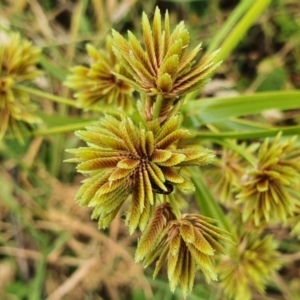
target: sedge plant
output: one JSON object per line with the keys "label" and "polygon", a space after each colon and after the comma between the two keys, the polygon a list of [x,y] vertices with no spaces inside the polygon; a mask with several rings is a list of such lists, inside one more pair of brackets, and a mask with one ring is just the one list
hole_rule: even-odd
{"label": "sedge plant", "polygon": [[[40,96],[96,114],[98,119],[65,127],[62,131],[78,130],[74,134],[81,142],[81,146],[65,150],[73,156],[65,161],[76,164],[76,170],[85,176],[75,197],[79,205],[92,208],[92,218],[97,220],[100,231],[109,227],[115,218],[124,218],[130,234],[139,233],[134,259],[145,267],[154,264],[154,278],[165,268],[171,292],[180,286],[185,299],[192,292],[195,278],[203,277],[207,283],[219,280],[223,299],[252,299],[253,292],[264,293],[265,287],[283,264],[275,236],[268,231],[275,224],[281,224],[292,229],[292,235],[300,236],[299,223],[300,150],[298,137],[286,138],[284,134],[293,133],[293,128],[278,130],[263,128],[249,133],[249,138],[269,136],[266,140],[253,143],[241,143],[231,138],[247,139],[247,134],[222,132],[217,125],[206,126],[210,131],[198,131],[197,127],[224,120],[227,115],[238,116],[243,114],[234,109],[242,101],[249,107],[258,100],[254,96],[243,99],[229,99],[229,111],[219,113],[218,108],[226,107],[226,100],[191,101],[193,94],[209,82],[229,50],[239,41],[231,35],[221,50],[215,49],[215,44],[203,55],[201,43],[191,50],[191,35],[183,22],[171,29],[168,11],[163,14],[157,6],[151,23],[146,13],[142,15],[142,40],[129,30],[126,36],[113,29],[107,38],[105,48],[99,49],[90,43],[85,46],[90,63],[73,67],[63,84],[74,92],[75,101],[61,96],[51,95],[24,85],[40,75],[38,56],[41,50],[16,34],[10,34],[0,46],[0,139],[16,137],[22,143],[22,135],[45,135],[56,132],[35,127],[44,119],[38,114],[38,108],[31,104],[30,95]],[[268,3],[263,1],[249,11],[247,17],[235,29],[237,38]],[[294,94],[281,108],[294,108],[298,94]],[[199,205],[200,211],[196,213],[189,208],[195,202],[188,202],[186,195],[190,195]],[[215,151],[215,144],[221,146],[222,151]],[[238,12],[248,9],[244,3]],[[261,108],[269,108],[268,100]]]}

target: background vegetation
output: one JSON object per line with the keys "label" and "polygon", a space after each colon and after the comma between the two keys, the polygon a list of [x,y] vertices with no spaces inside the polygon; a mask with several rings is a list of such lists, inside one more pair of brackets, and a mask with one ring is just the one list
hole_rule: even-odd
{"label": "background vegetation", "polygon": [[[31,91],[32,98],[36,100],[40,108],[39,113],[45,124],[24,138],[24,143],[8,138],[0,142],[0,299],[9,300],[26,299],[30,300],[133,299],[181,299],[181,292],[170,293],[166,275],[162,273],[156,280],[152,280],[151,270],[143,270],[142,266],[134,262],[133,255],[138,233],[130,236],[122,220],[116,218],[108,231],[97,230],[97,222],[90,219],[89,209],[79,207],[74,200],[74,196],[79,187],[82,176],[75,173],[74,165],[61,163],[67,156],[64,149],[76,147],[79,143],[73,131],[96,119],[103,112],[112,112],[112,107],[102,108],[100,112],[84,112],[63,102],[62,97],[72,99],[72,92],[62,84],[73,65],[88,63],[84,45],[89,42],[97,46],[103,46],[104,40],[112,27],[121,32],[129,29],[140,35],[140,18],[143,10],[151,17],[156,4],[163,10],[169,9],[172,25],[184,19],[191,33],[193,46],[203,40],[204,51],[210,52],[222,46],[220,56],[224,61],[211,82],[202,92],[189,95],[189,99],[209,97],[225,97],[222,103],[214,98],[206,102],[189,102],[182,108],[186,116],[185,126],[201,128],[198,135],[218,151],[221,145],[226,145],[228,138],[255,142],[262,138],[275,136],[280,128],[285,136],[300,133],[300,93],[295,90],[300,87],[300,5],[298,0],[275,0],[267,7],[269,1],[232,1],[228,0],[176,1],[136,1],[132,0],[110,1],[85,0],[81,1],[61,0],[8,0],[0,3],[0,35],[7,31],[17,31],[41,48],[40,67],[44,72],[36,81],[37,87],[48,94]],[[269,229],[280,243],[279,248],[286,263],[277,276],[273,278],[264,296],[254,292],[253,299],[300,299],[300,246],[296,237],[289,235],[289,229],[278,225]],[[225,299],[217,282],[206,286],[201,278],[196,283],[194,290],[188,299]],[[213,195],[199,183],[196,191],[208,199]],[[203,213],[214,211],[204,206],[199,203]],[[199,209],[192,201],[188,211]]]}

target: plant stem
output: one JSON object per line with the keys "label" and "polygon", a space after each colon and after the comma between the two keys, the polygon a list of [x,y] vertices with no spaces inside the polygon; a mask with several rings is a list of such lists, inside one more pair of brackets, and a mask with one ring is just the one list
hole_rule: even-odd
{"label": "plant stem", "polygon": [[221,43],[230,33],[233,30],[236,25],[238,21],[253,4],[253,0],[243,0],[245,1],[240,1],[240,2],[223,25],[216,33],[210,44],[208,50],[207,48],[206,55],[207,55],[211,53],[219,48]]}
{"label": "plant stem", "polygon": [[171,194],[169,194],[169,200],[173,211],[178,221],[179,220],[181,219],[181,212],[180,212],[176,203],[176,201],[174,196],[171,192]]}
{"label": "plant stem", "polygon": [[163,99],[162,95],[157,95],[155,103],[154,111],[153,116],[153,120],[156,119],[160,118],[159,117],[162,104]]}
{"label": "plant stem", "polygon": [[214,133],[208,132],[202,132],[200,131],[194,132],[193,136],[198,137],[204,139],[216,140],[225,139],[236,139],[240,140],[255,139],[259,138],[272,137],[277,136],[278,132],[282,132],[282,135],[285,136],[291,135],[295,135],[299,134],[300,130],[300,126],[291,126],[289,127],[279,128],[264,130],[247,131],[243,132],[237,132],[233,131],[227,132]]}
{"label": "plant stem", "polygon": [[62,104],[68,105],[74,107],[76,107],[76,102],[67,98],[58,96],[41,91],[37,89],[21,85],[18,85],[13,88],[20,91],[21,91],[44,98],[46,98],[55,102]]}
{"label": "plant stem", "polygon": [[[80,109],[82,108],[78,107],[75,101],[68,98],[58,96],[48,93],[41,91],[37,89],[21,85],[17,85],[13,88],[19,91],[25,92],[39,97],[46,98],[54,102],[74,107]],[[118,113],[114,110],[107,107],[89,107],[88,110],[97,112],[106,113],[113,115],[118,115]]]}
{"label": "plant stem", "polygon": [[243,148],[242,148],[234,143],[230,140],[222,139],[224,140],[218,139],[211,139],[211,141],[222,146],[232,150],[240,155],[245,159],[253,166],[255,166],[256,162],[256,158],[250,152]]}
{"label": "plant stem", "polygon": [[86,127],[95,123],[95,120],[91,121],[88,121],[72,124],[65,125],[53,127],[52,128],[36,130],[32,132],[32,135],[35,136],[46,136],[55,134],[59,134],[63,133],[72,132],[76,130],[82,129]]}
{"label": "plant stem", "polygon": [[202,214],[206,216],[217,220],[220,227],[229,232],[233,234],[232,225],[231,227],[230,221],[227,217],[223,211],[221,207],[216,201],[213,195],[211,190],[206,183],[202,173],[200,169],[195,170],[195,169],[190,167],[189,169],[192,175],[191,178],[194,184],[196,189],[195,194],[196,198],[195,199],[198,204]]}
{"label": "plant stem", "polygon": [[[259,16],[266,8],[270,4],[271,0],[258,0],[254,1],[248,0],[243,0],[239,5],[213,40],[206,53],[206,55],[211,53],[214,50],[220,47],[220,52],[214,60],[216,62],[218,62],[226,59],[238,44],[245,34],[249,28],[253,25],[255,21]],[[185,102],[189,101],[196,98],[199,94],[199,89],[188,94],[185,98]],[[224,40],[223,44],[219,45],[222,39]],[[236,23],[239,18],[241,20],[237,23]],[[244,13],[244,15],[241,19],[241,17]]]}
{"label": "plant stem", "polygon": [[[225,139],[211,139],[211,141],[223,146],[224,147],[231,149],[239,154],[243,157],[253,166],[255,165],[256,161],[255,157],[248,151],[242,147],[241,147],[231,140]],[[219,130],[212,125],[209,125],[210,130],[217,134],[218,132],[219,134]]]}
{"label": "plant stem", "polygon": [[229,35],[226,38],[221,46],[221,51],[215,59],[216,62],[226,59],[232,51],[237,45],[244,36],[248,29],[253,25],[255,21],[258,17],[266,8],[270,4],[271,0],[255,0],[252,6],[240,21],[233,29]]}

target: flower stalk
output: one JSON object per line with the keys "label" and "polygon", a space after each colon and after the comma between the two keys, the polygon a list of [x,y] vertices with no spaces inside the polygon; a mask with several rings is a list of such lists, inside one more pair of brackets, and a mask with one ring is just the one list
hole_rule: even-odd
{"label": "flower stalk", "polygon": [[41,73],[37,68],[38,56],[41,49],[33,47],[32,43],[26,40],[23,40],[19,34],[14,33],[6,37],[0,44],[0,120],[0,139],[1,141],[8,130],[11,133],[21,141],[22,141],[22,130],[26,124],[30,126],[43,122],[42,120],[34,114],[35,107],[31,101],[27,93],[16,89],[16,84],[25,84],[37,78]]}
{"label": "flower stalk", "polygon": [[[18,91],[23,92],[40,97],[41,98],[45,98],[50,100],[56,103],[73,107],[79,109],[78,104],[74,101],[68,98],[55,95],[39,90],[38,89],[22,85],[16,85],[15,88]],[[102,107],[98,106],[96,107],[92,107],[88,109],[88,110],[105,114],[106,113],[110,114],[111,115],[118,115],[118,114],[115,110],[108,107]]]}

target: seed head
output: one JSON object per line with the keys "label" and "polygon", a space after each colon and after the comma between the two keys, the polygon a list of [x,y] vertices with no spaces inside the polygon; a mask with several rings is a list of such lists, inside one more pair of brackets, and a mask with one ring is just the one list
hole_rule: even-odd
{"label": "seed head", "polygon": [[33,47],[31,42],[24,40],[22,40],[19,34],[15,33],[5,39],[0,45],[0,125],[0,141],[3,137],[8,129],[21,140],[20,127],[22,122],[30,124],[42,122],[40,121],[42,120],[30,113],[31,107],[29,96],[25,93],[20,91],[15,88],[16,84],[22,84],[34,80],[41,72],[37,70],[36,66],[40,49]]}
{"label": "seed head", "polygon": [[258,157],[257,167],[251,170],[246,174],[245,179],[241,186],[241,191],[237,196],[239,204],[244,204],[243,211],[243,220],[245,221],[250,219],[254,220],[255,225],[259,225],[263,221],[267,222],[274,221],[282,221],[286,220],[287,216],[292,215],[295,208],[296,198],[292,190],[300,181],[299,150],[295,143],[295,138],[280,141],[280,133],[271,144],[268,138],[259,150]]}
{"label": "seed head", "polygon": [[113,50],[120,62],[132,76],[132,78],[126,78],[120,74],[115,75],[125,80],[141,93],[147,95],[147,99],[153,100],[157,95],[161,95],[164,100],[162,108],[164,112],[170,110],[173,105],[174,99],[178,98],[201,87],[207,83],[209,75],[214,71],[219,64],[213,62],[217,52],[205,57],[196,64],[194,62],[196,56],[201,49],[201,43],[190,52],[187,51],[190,43],[190,36],[184,22],[180,22],[171,33],[168,12],[166,12],[164,23],[162,25],[161,14],[158,6],[155,11],[152,29],[147,14],[144,13],[142,19],[142,28],[143,34],[144,48],[133,34],[128,30],[128,41],[122,35],[113,30]]}
{"label": "seed head", "polygon": [[83,108],[88,108],[95,105],[98,105],[99,103],[114,104],[119,107],[123,107],[125,110],[131,108],[131,96],[133,89],[124,81],[116,77],[112,72],[116,72],[125,76],[130,76],[128,72],[119,64],[112,50],[110,37],[108,37],[106,41],[106,50],[96,50],[96,48],[89,43],[86,47],[87,51],[92,61],[89,67],[81,66],[76,66],[71,70],[72,74],[66,80],[65,85],[77,91],[74,95],[77,100],[78,107]]}
{"label": "seed head", "polygon": [[185,166],[202,165],[210,163],[214,156],[210,150],[201,148],[194,148],[176,149],[176,142],[186,134],[186,130],[178,129],[179,120],[178,116],[173,116],[162,127],[157,120],[146,126],[142,125],[136,127],[130,118],[122,115],[120,120],[107,115],[97,124],[87,127],[85,131],[77,131],[76,135],[86,142],[89,146],[67,151],[75,154],[77,158],[68,160],[78,162],[78,171],[91,177],[85,180],[76,197],[81,205],[87,205],[94,208],[93,217],[99,219],[99,228],[106,228],[116,215],[127,198],[131,195],[131,205],[127,213],[127,219],[131,233],[139,226],[143,231],[151,215],[151,208],[155,203],[154,191],[158,189],[167,192],[170,184],[180,189],[186,189],[191,186],[190,182],[184,177],[178,174],[178,169]]}
{"label": "seed head", "polygon": [[168,261],[168,275],[171,291],[174,292],[177,285],[180,284],[185,299],[187,294],[191,292],[194,283],[195,273],[198,266],[201,269],[207,281],[217,280],[217,277],[214,266],[214,255],[219,253],[226,254],[225,250],[217,240],[230,242],[227,232],[211,224],[215,222],[214,220],[203,216],[192,214],[183,215],[181,220],[176,220],[172,214],[169,204],[165,204],[157,207],[155,212],[146,229],[143,233],[138,245],[136,253],[136,261],[142,261],[145,267],[157,259],[156,266],[153,277],[157,275],[166,260]]}
{"label": "seed head", "polygon": [[280,268],[281,264],[279,260],[279,253],[276,251],[277,245],[272,235],[262,236],[259,232],[251,233],[245,231],[239,234],[238,243],[238,247],[235,246],[230,250],[229,255],[218,267],[220,280],[224,288],[226,295],[235,300],[248,300],[252,299],[252,289],[256,290],[261,293],[263,293],[266,285],[271,276]]}

